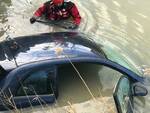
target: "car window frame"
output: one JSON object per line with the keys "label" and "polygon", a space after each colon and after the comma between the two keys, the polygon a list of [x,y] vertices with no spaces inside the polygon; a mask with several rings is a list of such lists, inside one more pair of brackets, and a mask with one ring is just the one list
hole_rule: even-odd
{"label": "car window frame", "polygon": [[[47,67],[48,66],[44,67],[38,67],[27,73],[26,72],[26,77],[19,81],[19,82],[17,89],[19,89],[15,91],[15,96],[13,97],[18,97],[20,96],[16,96],[16,95],[18,91],[21,86],[21,83],[20,82],[24,82],[27,78],[29,78],[31,74],[29,73],[34,73],[36,71],[38,70],[38,72],[40,68],[40,70],[44,69],[46,70],[49,69],[49,71],[51,67],[56,75],[56,78],[53,78],[53,80],[55,80],[56,83],[58,81],[54,79],[58,79],[57,78],[57,73],[56,70],[57,72],[57,67],[54,65],[48,67]],[[41,94],[38,96],[47,95],[48,95],[48,94]],[[33,95],[27,95],[30,96],[35,96]],[[57,86],[56,86],[57,88],[59,87]],[[50,93],[49,96],[50,95],[51,95]],[[24,96],[26,96],[25,94]],[[33,71],[34,71],[34,72],[33,72]]]}
{"label": "car window frame", "polygon": [[[51,94],[34,95],[30,95],[26,96],[27,95],[21,96],[15,96],[18,90],[15,90],[15,91],[12,98],[11,97],[11,102],[14,103],[17,108],[22,108],[32,106],[39,105],[47,103],[54,103],[58,95],[56,95],[58,88],[57,83],[55,88],[56,90],[57,91]],[[30,75],[29,73],[31,73],[34,69],[34,71],[42,68],[43,69],[48,69],[50,66],[55,74],[55,78],[54,76],[55,82],[57,82],[57,72],[56,74],[57,70],[57,67],[54,65],[45,65],[39,66],[39,65],[36,67],[32,67],[34,68],[30,70],[32,71],[28,71],[28,73],[24,74],[23,75],[23,79],[20,81],[24,81],[26,78],[30,77],[26,75]],[[20,86],[20,82],[18,82],[16,87],[18,89],[17,87]],[[28,77],[24,77],[25,75]]]}

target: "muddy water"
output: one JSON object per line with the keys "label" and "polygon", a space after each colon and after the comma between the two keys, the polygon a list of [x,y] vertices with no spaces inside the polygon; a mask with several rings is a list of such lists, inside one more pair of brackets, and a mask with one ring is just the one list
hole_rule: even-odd
{"label": "muddy water", "polygon": [[[149,32],[150,26],[149,27],[150,19],[150,11],[149,7],[150,5],[150,1],[146,0],[143,1],[131,0],[92,0],[91,1],[87,0],[74,0],[78,7],[83,18],[80,28],[78,30],[94,36],[96,41],[105,45],[105,46],[115,50],[121,54],[129,60],[138,68],[143,66],[150,67],[150,51],[149,53],[150,45],[150,36]],[[12,37],[32,34],[46,32],[65,31],[59,28],[46,26],[38,23],[32,25],[29,23],[29,19],[32,15],[34,10],[38,8],[39,5],[45,1],[45,0],[6,0],[0,0],[0,40],[3,40],[8,34]],[[149,95],[142,99],[137,99],[138,108],[140,113],[149,113],[150,97]]]}

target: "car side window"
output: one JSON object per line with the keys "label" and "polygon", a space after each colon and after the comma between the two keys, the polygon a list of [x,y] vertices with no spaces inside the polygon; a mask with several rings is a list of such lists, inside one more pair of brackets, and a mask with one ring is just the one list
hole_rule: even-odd
{"label": "car side window", "polygon": [[51,85],[52,78],[51,75],[52,73],[48,70],[38,70],[38,71],[30,73],[26,79],[21,83],[20,82],[20,86],[17,92],[16,96],[20,96],[35,95],[41,95],[48,94],[52,94],[53,92]]}
{"label": "car side window", "polygon": [[120,112],[118,113],[132,113],[132,103],[131,92],[131,88],[130,84],[131,86],[129,79],[127,77],[123,76],[124,77],[121,77],[116,87],[114,94],[114,98],[116,102],[118,111]]}

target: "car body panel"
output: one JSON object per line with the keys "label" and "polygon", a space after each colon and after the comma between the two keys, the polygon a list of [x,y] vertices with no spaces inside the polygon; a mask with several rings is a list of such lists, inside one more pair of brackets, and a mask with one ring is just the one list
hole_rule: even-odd
{"label": "car body panel", "polygon": [[[13,88],[11,89],[14,93],[16,89],[17,88],[15,88],[18,83],[19,85],[19,80],[17,79],[22,78],[23,78],[23,76],[27,73],[28,73],[34,69],[32,68],[40,68],[38,67],[42,68],[52,65],[65,64],[70,63],[70,59],[65,59],[66,58],[62,59],[56,59],[43,61],[35,62],[31,64],[29,64],[23,65],[19,67],[16,69],[15,69],[9,73],[5,79],[5,81],[7,81],[3,88],[3,90],[6,89],[8,90],[7,87]],[[144,78],[139,76],[131,71],[125,68],[120,65],[113,62],[105,59],[93,58],[89,57],[85,58],[86,57],[82,57],[78,58],[72,58],[71,61],[72,63],[79,62],[84,62],[88,63],[87,62],[91,63],[100,64],[110,67],[126,75],[134,81],[139,82],[144,82]],[[13,86],[15,87],[10,87]]]}
{"label": "car body panel", "polygon": [[[7,40],[3,42],[0,43],[0,51],[2,51],[2,53],[0,57],[0,61],[1,69],[5,71],[7,71],[6,72],[1,80],[1,98],[3,98],[3,94],[5,94],[9,97],[13,96],[11,95],[16,95],[17,91],[21,84],[29,75],[32,71],[37,71],[41,69],[45,69],[49,68],[54,72],[53,77],[53,82],[54,82],[53,86],[55,96],[50,96],[50,101],[45,102],[50,103],[54,102],[54,101],[57,96],[58,91],[57,87],[58,87],[57,81],[58,83],[57,76],[57,68],[59,65],[79,63],[86,63],[97,64],[105,66],[117,71],[128,77],[133,83],[136,82],[144,83],[145,78],[132,71],[132,69],[123,66],[113,60],[108,59],[111,55],[107,57],[103,50],[102,50],[101,46],[99,46],[92,40],[86,35],[82,33],[72,32],[57,32],[55,33],[47,33],[29,36],[15,37],[17,38]],[[16,97],[11,100],[15,100],[16,103],[17,101],[17,107],[20,100],[24,101],[21,106],[28,106],[31,104],[27,102],[29,98],[23,97]],[[32,104],[35,105],[40,104],[37,99],[36,102]],[[30,99],[32,100],[36,97],[34,96],[30,96]],[[48,99],[47,95],[42,97],[44,99]],[[113,57],[116,58],[118,57]]]}
{"label": "car body panel", "polygon": [[[100,49],[97,45],[93,44],[93,42],[87,39],[86,39],[84,34],[74,33],[75,32],[69,33],[63,32],[61,33],[48,33],[30,36],[21,37],[15,38],[11,41],[8,41],[2,43],[3,47],[2,49],[1,47],[1,52],[3,48],[3,54],[4,55],[1,55],[0,63],[3,67],[8,68],[5,66],[8,66],[17,63],[15,64],[20,65],[36,61],[44,60],[49,59],[58,58],[62,58],[67,56],[70,57],[87,57],[85,56],[98,57],[105,58]],[[11,49],[12,46],[13,48],[13,41],[17,43],[18,48],[16,50]],[[7,50],[5,49],[6,47],[8,48]],[[8,63],[9,61],[9,65]]]}

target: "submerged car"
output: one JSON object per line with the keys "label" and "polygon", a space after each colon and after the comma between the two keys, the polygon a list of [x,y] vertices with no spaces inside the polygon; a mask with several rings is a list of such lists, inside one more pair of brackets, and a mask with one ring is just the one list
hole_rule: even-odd
{"label": "submerged car", "polygon": [[[84,67],[86,71],[90,70],[85,66],[91,65],[95,65],[100,67],[97,72],[92,68],[93,73],[98,74],[99,80],[100,78],[102,87],[99,89],[104,89],[103,81],[107,84],[111,84],[107,89],[111,86],[112,76],[115,76],[119,78],[112,89],[110,89],[114,91],[112,93],[116,107],[117,113],[133,113],[134,104],[134,96],[144,96],[148,94],[147,89],[143,85],[145,78],[140,75],[140,72],[130,65],[131,66],[123,65],[119,64],[119,62],[112,60],[109,56],[106,51],[103,51],[102,47],[93,41],[91,37],[83,33],[73,32],[58,32],[54,33],[46,33],[35,35],[29,36],[25,36],[17,37],[12,39],[8,38],[0,43],[0,86],[1,90],[0,99],[0,110],[8,110],[14,108],[22,108],[30,106],[38,105],[43,104],[50,104],[55,102],[59,97],[59,88],[61,85],[59,84],[61,75],[64,71],[66,75],[68,75],[66,72],[71,70],[67,67],[72,67],[79,76],[79,77],[90,93],[90,89],[88,89],[88,84],[82,78],[86,78],[81,75],[77,67]],[[106,83],[103,79],[105,76],[107,80],[111,80]],[[90,79],[94,78],[94,74],[90,75]],[[102,72],[102,67],[106,68],[106,70]],[[63,79],[67,79],[71,74],[65,78],[63,75]],[[61,70],[65,67],[65,70]],[[67,84],[71,84],[71,82]],[[107,75],[104,74],[107,73]]]}

